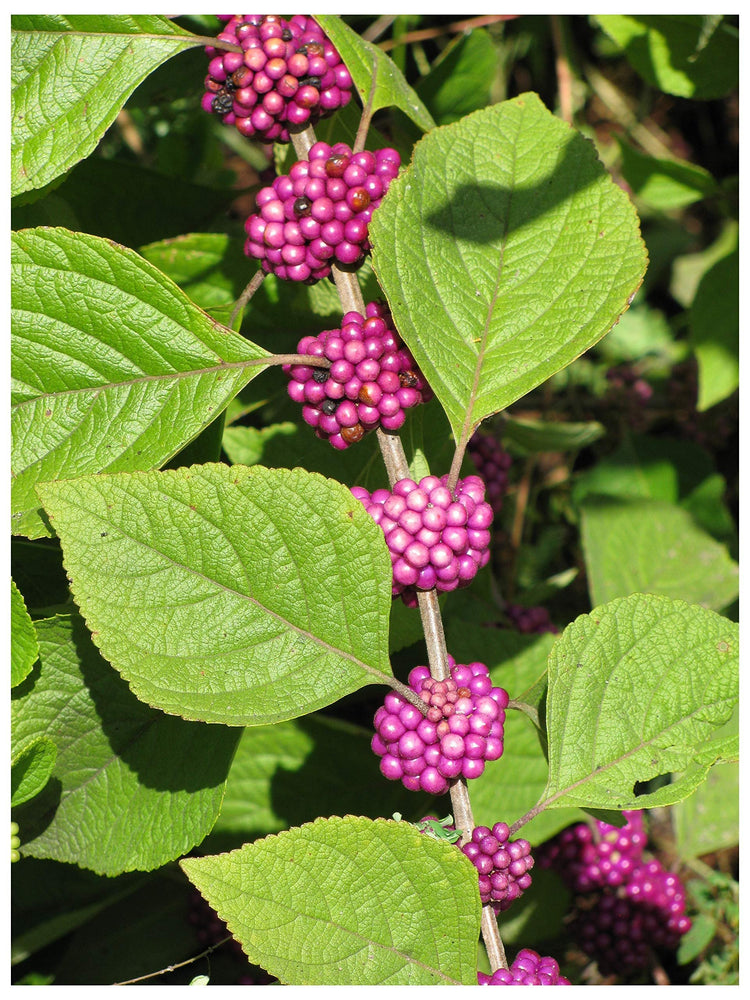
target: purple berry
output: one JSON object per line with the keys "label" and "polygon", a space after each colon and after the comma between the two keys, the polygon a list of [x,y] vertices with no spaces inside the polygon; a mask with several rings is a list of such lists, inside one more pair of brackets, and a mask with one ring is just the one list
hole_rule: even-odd
{"label": "purple berry", "polygon": [[491,830],[482,826],[474,828],[471,840],[460,849],[472,861],[479,873],[480,897],[483,905],[491,904],[497,913],[505,910],[531,885],[531,877],[528,873],[535,863],[531,855],[531,846],[527,840],[509,841],[510,829],[506,823],[496,823]]}
{"label": "purple berry", "polygon": [[[447,791],[451,780],[460,776],[467,778],[478,776],[483,772],[486,762],[502,755],[505,713],[510,698],[505,690],[492,687],[487,666],[478,662],[458,666],[450,656],[451,677],[444,681],[436,681],[425,666],[415,667],[409,674],[409,685],[426,705],[426,715],[396,692],[389,692],[374,718],[375,733],[371,743],[372,750],[381,758],[380,769],[386,778],[402,781],[405,787],[438,795]],[[487,727],[494,740],[492,754],[486,750],[490,740],[485,741],[485,754],[471,758],[466,756],[466,734],[470,734],[473,724]],[[491,697],[486,697],[487,681],[490,685]]]}
{"label": "purple berry", "polygon": [[241,46],[241,53],[210,46],[205,49],[210,59],[205,85],[203,108],[223,117],[225,123],[234,125],[243,135],[265,142],[289,142],[291,131],[315,122],[350,102],[353,86],[351,77],[335,48],[312,17],[297,14],[287,20],[277,15],[231,15],[218,36],[219,40]]}
{"label": "purple berry", "polygon": [[500,513],[503,505],[503,500],[508,488],[508,471],[512,462],[511,457],[492,436],[476,431],[469,441],[467,450],[479,474],[486,484],[488,501],[496,515]]}
{"label": "purple berry", "polygon": [[505,606],[504,611],[511,627],[517,631],[526,634],[558,633],[559,629],[552,622],[547,609],[542,606],[528,607],[510,603]]}
{"label": "purple berry", "polygon": [[546,956],[542,957],[536,952],[530,949],[523,949],[518,954],[509,969],[499,969],[490,976],[479,971],[477,975],[479,985],[571,985],[570,981],[560,974],[558,963],[550,957]]}
{"label": "purple berry", "polygon": [[[309,153],[309,160],[295,162],[288,175],[277,176],[271,185],[261,189],[256,196],[257,212],[246,220],[245,254],[261,261],[262,270],[287,280],[298,280],[313,283],[330,274],[333,261],[349,267],[359,266],[370,249],[368,224],[371,217],[398,171],[400,162],[395,150],[382,149],[371,155],[377,169],[384,167],[377,179],[382,194],[378,197],[355,198],[346,181],[346,170],[339,176],[341,164],[352,159],[352,152],[345,143],[337,143],[333,147],[322,141],[314,143]],[[409,402],[401,399],[392,414],[383,409],[383,415],[396,419],[396,412]],[[392,391],[410,387],[409,382],[399,382]],[[394,359],[395,371],[399,370],[399,361]]]}
{"label": "purple berry", "polygon": [[[407,406],[399,400],[395,412],[387,401],[394,398],[383,393],[379,381],[384,364],[395,365],[395,370],[388,369],[384,372],[400,384],[401,378],[407,378],[415,385],[415,394],[411,406],[430,400],[432,393],[408,350],[402,345],[393,326],[390,313],[384,303],[368,303],[364,316],[352,311],[344,317],[341,329],[324,331],[317,337],[305,337],[298,343],[298,352],[327,358],[331,362],[330,369],[316,368],[305,365],[284,365],[283,369],[290,377],[288,389],[291,398],[309,405],[303,407],[303,419],[316,430],[317,436],[330,442],[334,447],[345,448],[359,440],[369,431],[384,425],[384,416],[390,412],[402,415]],[[403,541],[404,549],[415,541],[401,530],[398,539]],[[367,382],[358,377],[358,373],[366,375]]]}
{"label": "purple berry", "polygon": [[624,827],[616,827],[598,820],[590,826],[586,823],[577,824],[568,828],[547,843],[539,853],[539,864],[557,871],[567,886],[575,893],[585,893],[624,884],[631,879],[634,871],[643,862],[643,853],[647,840],[641,811],[625,811],[624,815],[627,821]]}
{"label": "purple berry", "polygon": [[682,936],[691,928],[691,922],[685,913],[685,891],[679,878],[665,870],[657,859],[638,865],[625,883],[614,889],[605,889],[593,906],[579,911],[572,928],[583,951],[596,960],[602,974],[630,973],[648,968],[652,961],[652,950],[676,951]]}
{"label": "purple berry", "polygon": [[[493,510],[484,499],[484,485],[478,476],[470,476],[458,481],[453,496],[446,486],[448,475],[441,477],[427,476],[418,483],[408,478],[394,484],[393,494],[381,490],[371,495],[360,488],[356,494],[375,521],[383,527],[393,566],[393,597],[400,596],[407,606],[417,606],[417,591],[435,588],[444,592],[467,586],[489,559],[489,531],[464,527],[468,522],[491,524]],[[395,513],[395,497],[405,497],[402,513],[395,514],[397,524],[389,517],[383,518],[386,503]],[[407,542],[404,532],[413,540]]]}

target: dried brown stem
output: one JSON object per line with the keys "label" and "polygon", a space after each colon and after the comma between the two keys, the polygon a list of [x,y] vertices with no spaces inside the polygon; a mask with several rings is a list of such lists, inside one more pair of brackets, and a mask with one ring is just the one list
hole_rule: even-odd
{"label": "dried brown stem", "polygon": [[192,957],[179,963],[173,964],[157,971],[128,980],[115,983],[112,985],[119,986],[129,985],[170,973],[187,965],[191,964],[208,955],[228,942],[233,940],[232,935],[228,935],[227,937],[206,949],[199,954]]}
{"label": "dried brown stem", "polygon": [[520,15],[498,14],[477,16],[469,19],[453,22],[445,26],[425,29],[421,29],[406,33],[397,39],[391,39],[378,44],[383,51],[388,51],[398,46],[440,37],[445,35],[471,31],[472,29],[514,19]]}
{"label": "dried brown stem", "polygon": [[555,63],[558,86],[558,90],[560,105],[560,114],[563,120],[572,125],[573,120],[572,103],[572,77],[568,55],[566,49],[560,16],[556,14],[550,14],[551,30],[555,52]]}

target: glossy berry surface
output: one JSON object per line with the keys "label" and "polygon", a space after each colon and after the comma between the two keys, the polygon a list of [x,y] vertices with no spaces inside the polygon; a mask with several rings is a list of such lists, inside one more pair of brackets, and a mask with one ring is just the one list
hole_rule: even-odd
{"label": "glossy berry surface", "polygon": [[210,59],[202,105],[205,111],[221,116],[224,122],[237,128],[242,135],[264,142],[288,142],[291,133],[314,123],[350,102],[352,91],[352,79],[338,52],[311,16],[295,15],[287,20],[277,15],[223,15],[219,18],[226,21],[216,40],[240,46],[242,53],[208,45],[206,51]]}
{"label": "glossy berry surface", "polygon": [[678,876],[665,870],[656,858],[638,866],[626,882],[618,888],[604,891],[592,907],[580,911],[573,927],[576,938],[582,949],[595,960],[603,974],[625,974],[649,968],[653,950],[675,951],[681,938],[692,927],[685,911],[686,893]]}
{"label": "glossy berry surface", "polygon": [[647,842],[642,811],[625,811],[626,824],[622,827],[617,827],[598,820],[592,825],[581,823],[567,828],[545,845],[540,852],[539,861],[541,866],[554,869],[572,891],[579,894],[622,885],[630,880],[643,861],[643,852]]}
{"label": "glossy berry surface", "polygon": [[478,971],[478,985],[571,985],[569,980],[560,974],[558,963],[549,956],[540,956],[537,952],[530,949],[523,949],[518,954],[508,970],[500,969],[490,976]]}
{"label": "glossy berry surface", "polygon": [[510,830],[506,823],[498,822],[491,828],[480,826],[473,829],[471,841],[462,846],[461,850],[478,870],[480,897],[483,905],[491,904],[497,912],[506,910],[532,883],[530,871],[534,864],[530,843],[522,838],[514,841],[509,840]]}
{"label": "glossy berry surface", "polygon": [[403,425],[408,409],[431,398],[432,393],[409,351],[401,342],[393,326],[390,313],[384,303],[368,303],[364,316],[357,312],[349,312],[343,318],[341,328],[322,332],[317,337],[307,336],[299,340],[297,353],[327,358],[331,368],[318,368],[306,365],[284,365],[283,369],[289,376],[288,392],[291,398],[302,405],[303,420],[314,428],[317,436],[342,450],[357,442],[368,432],[378,427],[394,432]]}
{"label": "glossy berry surface", "polygon": [[355,153],[344,143],[328,144],[319,140],[310,148],[308,159],[295,162],[287,174],[276,177],[271,185],[261,188],[256,197],[257,212],[246,220],[245,253],[261,262],[262,269],[285,280],[313,283],[331,274],[332,263],[352,269],[361,265],[369,248],[369,222],[400,167],[400,155],[390,148]]}
{"label": "glossy berry surface", "polygon": [[487,499],[496,515],[501,511],[504,498],[508,488],[508,471],[512,463],[511,455],[503,449],[498,441],[490,435],[476,431],[469,441],[467,448],[470,457],[478,473],[486,485]]}
{"label": "glossy berry surface", "polygon": [[458,664],[449,656],[450,678],[443,681],[434,680],[427,666],[417,666],[409,673],[408,684],[425,705],[426,714],[395,691],[389,692],[374,718],[375,733],[370,746],[380,758],[380,772],[390,780],[400,780],[407,789],[438,795],[447,791],[451,780],[461,777],[468,779],[481,776],[487,761],[499,759],[503,752],[505,710],[510,700],[505,689],[493,686],[487,667],[483,663]]}
{"label": "glossy berry surface", "polygon": [[384,532],[393,568],[392,595],[401,597],[408,606],[416,606],[416,592],[434,589],[448,591],[467,586],[490,557],[490,528],[493,516],[492,507],[486,502],[484,484],[478,476],[468,476],[458,482],[453,493],[448,489],[446,475],[442,477],[428,476],[418,481],[405,479],[395,482],[392,493],[382,488],[371,493],[362,487],[353,487],[352,492]]}

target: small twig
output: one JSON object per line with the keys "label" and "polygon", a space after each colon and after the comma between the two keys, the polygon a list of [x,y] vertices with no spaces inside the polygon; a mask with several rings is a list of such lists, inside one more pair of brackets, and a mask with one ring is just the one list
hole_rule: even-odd
{"label": "small twig", "polygon": [[478,425],[470,425],[465,421],[458,444],[455,449],[446,484],[452,495],[455,490],[458,480],[466,449],[471,438]]}
{"label": "small twig", "polygon": [[361,37],[366,41],[375,42],[390,26],[396,19],[397,15],[381,15],[370,27],[363,32]]}
{"label": "small twig", "polygon": [[181,962],[166,967],[157,971],[147,974],[125,981],[117,982],[111,985],[118,986],[129,985],[170,973],[203,958],[233,939],[233,935],[229,935],[217,943],[211,946],[199,954]]}
{"label": "small twig", "polygon": [[267,273],[260,268],[247,285],[236,302],[230,317],[229,327],[234,328],[235,319],[241,311],[247,304],[261,285]]}
{"label": "small twig", "polygon": [[495,23],[514,19],[521,15],[500,14],[496,15],[483,15],[464,20],[451,23],[442,27],[421,29],[406,33],[398,38],[384,41],[378,46],[384,51],[388,51],[400,45],[404,45],[416,41],[422,41],[439,37],[449,34],[468,32],[475,28],[489,25]]}
{"label": "small twig", "polygon": [[353,153],[361,152],[365,147],[366,140],[373,114],[373,107],[379,67],[379,63],[377,58],[374,63],[369,96],[362,113],[352,149]]}
{"label": "small twig", "polygon": [[241,45],[225,41],[215,36],[208,36],[194,35],[194,40],[209,46],[226,51],[230,51],[245,54]]}
{"label": "small twig", "polygon": [[559,14],[550,14],[551,30],[555,52],[555,63],[560,104],[560,112],[562,119],[571,125],[573,121],[572,104],[572,78],[569,60],[565,45],[561,21]]}

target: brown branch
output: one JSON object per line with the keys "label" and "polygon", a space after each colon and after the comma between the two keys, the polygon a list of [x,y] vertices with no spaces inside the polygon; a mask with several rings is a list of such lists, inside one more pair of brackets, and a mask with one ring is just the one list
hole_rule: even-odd
{"label": "brown branch", "polygon": [[573,120],[572,103],[572,77],[569,60],[565,44],[560,16],[556,14],[550,14],[551,30],[555,52],[555,65],[558,84],[558,89],[560,104],[560,114],[563,120],[572,125]]}
{"label": "brown branch", "polygon": [[483,15],[451,23],[442,27],[421,29],[406,33],[398,38],[389,40],[379,43],[379,47],[384,51],[388,51],[396,47],[414,42],[422,41],[444,36],[448,34],[453,34],[471,31],[472,29],[514,19],[521,15],[503,14]]}

